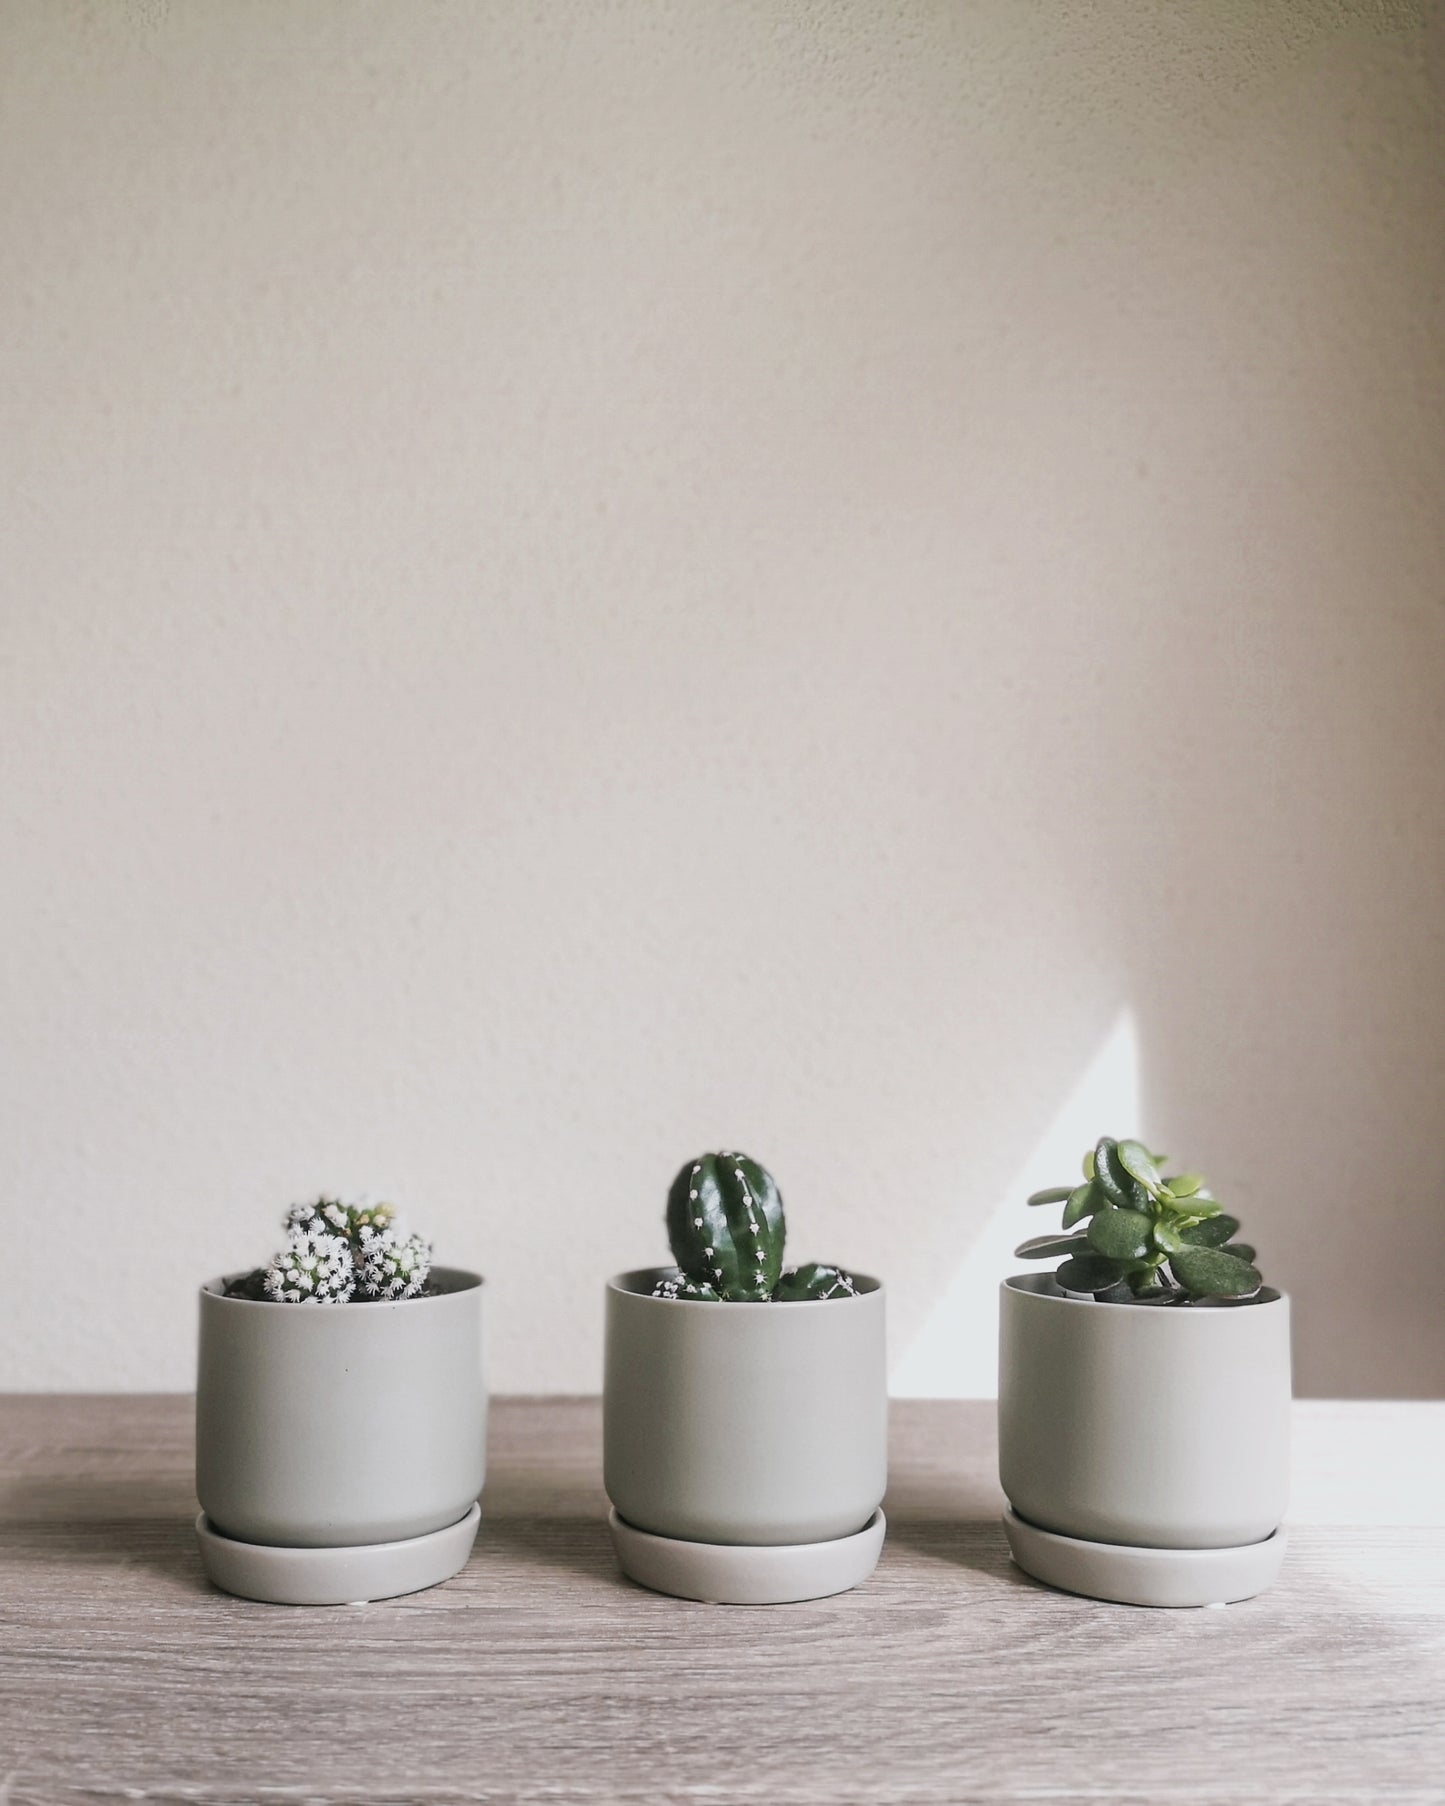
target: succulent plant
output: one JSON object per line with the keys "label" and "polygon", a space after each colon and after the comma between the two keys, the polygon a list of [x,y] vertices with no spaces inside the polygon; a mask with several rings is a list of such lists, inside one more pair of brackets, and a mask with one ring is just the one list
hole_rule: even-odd
{"label": "succulent plant", "polygon": [[362,1233],[359,1253],[356,1259],[358,1284],[368,1298],[400,1299],[414,1297],[425,1287],[431,1271],[432,1253],[430,1242],[418,1234],[402,1236],[391,1230],[365,1229]]}
{"label": "succulent plant", "polygon": [[351,1246],[345,1237],[324,1229],[294,1228],[288,1242],[264,1271],[264,1292],[274,1301],[308,1303],[343,1303],[349,1301],[354,1291],[354,1266]]}
{"label": "succulent plant", "polygon": [[801,1301],[856,1295],[855,1282],[838,1268],[813,1265],[783,1273],[782,1266],[786,1229],[782,1199],[772,1175],[759,1163],[738,1151],[703,1154],[680,1169],[668,1192],[665,1222],[677,1271],[658,1280],[653,1296],[671,1299],[731,1302]]}
{"label": "succulent plant", "polygon": [[1234,1240],[1241,1224],[1223,1210],[1198,1171],[1163,1177],[1165,1156],[1151,1153],[1141,1142],[1104,1137],[1083,1158],[1083,1183],[1037,1191],[1028,1200],[1030,1205],[1064,1204],[1061,1232],[1033,1237],[1015,1250],[1024,1259],[1064,1258],[1054,1275],[1061,1287],[1109,1301],[1186,1304],[1209,1298],[1248,1298],[1263,1284],[1250,1246]]}
{"label": "succulent plant", "polygon": [[228,1283],[227,1295],[258,1301],[335,1303],[396,1301],[423,1295],[430,1289],[432,1247],[423,1237],[396,1229],[396,1212],[390,1204],[352,1205],[324,1196],[313,1202],[291,1206],[283,1220],[288,1242],[267,1265]]}

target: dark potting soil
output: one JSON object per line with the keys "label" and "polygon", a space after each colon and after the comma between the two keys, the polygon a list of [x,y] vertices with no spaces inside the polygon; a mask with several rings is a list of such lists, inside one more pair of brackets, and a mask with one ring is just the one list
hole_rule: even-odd
{"label": "dark potting soil", "polygon": [[[272,1299],[264,1288],[265,1270],[260,1268],[225,1283],[223,1296],[265,1303],[286,1302]],[[434,1281],[429,1279],[423,1289],[414,1295],[417,1299],[443,1295],[441,1289]],[[383,1299],[373,1299],[357,1293],[347,1303],[364,1304],[390,1302]]]}

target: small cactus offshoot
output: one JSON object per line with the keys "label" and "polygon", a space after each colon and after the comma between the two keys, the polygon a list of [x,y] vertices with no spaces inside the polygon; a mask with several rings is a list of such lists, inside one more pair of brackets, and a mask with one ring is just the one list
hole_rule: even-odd
{"label": "small cactus offshoot", "polygon": [[1254,1248],[1235,1239],[1241,1224],[1220,1205],[1198,1171],[1163,1177],[1164,1156],[1151,1153],[1141,1142],[1104,1137],[1083,1158],[1083,1183],[1037,1191],[1028,1200],[1030,1205],[1063,1204],[1062,1232],[1032,1237],[1014,1251],[1026,1260],[1064,1257],[1054,1276],[1062,1289],[1113,1302],[1188,1304],[1211,1298],[1249,1299],[1261,1289]]}
{"label": "small cactus offshoot", "polygon": [[269,1264],[227,1284],[226,1295],[257,1301],[289,1303],[337,1303],[390,1302],[425,1296],[437,1289],[431,1284],[432,1246],[422,1235],[403,1233],[396,1225],[396,1212],[390,1204],[351,1205],[323,1196],[313,1202],[291,1206],[283,1220],[288,1240]]}
{"label": "small cactus offshoot", "polygon": [[415,1296],[426,1284],[431,1268],[431,1244],[419,1235],[401,1236],[389,1229],[365,1233],[357,1266],[358,1283],[368,1298],[400,1299]]}
{"label": "small cactus offshoot", "polygon": [[310,1228],[294,1228],[286,1247],[278,1253],[265,1271],[265,1291],[271,1299],[282,1302],[345,1303],[351,1298],[354,1287],[354,1266],[351,1246],[343,1235]]}
{"label": "small cactus offshoot", "polygon": [[721,1301],[722,1295],[708,1282],[695,1282],[678,1273],[661,1278],[657,1281],[652,1295],[660,1298],[673,1299],[689,1299],[697,1301]]}
{"label": "small cactus offshoot", "polygon": [[816,1263],[809,1263],[783,1273],[773,1293],[774,1300],[789,1302],[857,1295],[857,1288],[851,1276],[837,1267]]}
{"label": "small cactus offshoot", "polygon": [[854,1280],[838,1268],[813,1264],[784,1272],[785,1217],[781,1196],[771,1174],[756,1161],[739,1152],[706,1153],[683,1165],[669,1189],[666,1213],[667,1232],[677,1271],[657,1281],[653,1296],[675,1300],[738,1302],[798,1302],[858,1295]]}

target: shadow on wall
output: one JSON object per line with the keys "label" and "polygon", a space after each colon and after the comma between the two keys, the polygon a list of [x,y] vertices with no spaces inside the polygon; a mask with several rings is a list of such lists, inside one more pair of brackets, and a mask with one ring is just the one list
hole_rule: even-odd
{"label": "shadow on wall", "polygon": [[[1256,306],[1207,326],[1202,270],[1176,292],[1183,364],[1228,328],[1241,361],[1270,310],[1288,306],[1298,329],[1274,395],[1191,397],[1197,467],[1228,492],[1228,547],[1200,582],[1197,537],[1161,513],[1159,581],[1178,609],[1167,632],[1161,616],[1140,622],[1141,667],[1154,681],[1153,731],[1168,741],[1169,789],[1158,794],[1145,854],[1163,878],[1151,896],[1127,885],[1120,899],[1132,945],[1128,995],[1139,1027],[1142,1122],[1159,1144],[1206,1168],[1249,1228],[1278,1283],[1292,1292],[1298,1389],[1320,1395],[1445,1394],[1445,1318],[1425,1288],[1402,1277],[1402,1255],[1439,1239],[1441,1216],[1432,1181],[1445,1069],[1445,515],[1413,504],[1445,487],[1445,103],[1440,56],[1445,14],[1435,8],[1429,28],[1385,43],[1346,33],[1291,77],[1293,144],[1307,137],[1315,178],[1301,184],[1280,154],[1281,118],[1254,117],[1219,159],[1252,159],[1257,203],[1214,247],[1221,265],[1275,236]],[[1330,125],[1345,95],[1360,108],[1343,133]]]}
{"label": "shadow on wall", "polygon": [[[1078,336],[1098,360],[1063,406],[1066,436],[1095,388],[1115,438],[1155,448],[1101,504],[1115,528],[1113,573],[1082,558],[1074,580],[1104,611],[1125,570],[1133,615],[1109,673],[1088,669],[1088,723],[1064,722],[1097,761],[1091,842],[1058,862],[1057,889],[1087,921],[1086,942],[1110,947],[1127,1013],[1044,1139],[1046,1147],[1090,1100],[1048,1171],[1032,1157],[904,1347],[897,1390],[947,1390],[953,1368],[991,1391],[994,1311],[984,1306],[1025,1228],[1022,1200],[1031,1185],[1063,1181],[1085,1144],[1117,1123],[1207,1172],[1244,1221],[1270,1277],[1294,1295],[1297,1389],[1314,1395],[1445,1394],[1445,1316],[1408,1267],[1441,1233],[1433,1175],[1445,1065],[1445,611],[1442,515],[1417,508],[1420,495],[1445,493],[1445,137],[1436,18],[1434,84],[1422,74],[1419,36],[1384,45],[1352,32],[1273,74],[1268,92],[1236,92],[1209,130],[1184,122],[1193,164],[1141,191],[1121,264],[1156,285],[1148,330],[1092,318]],[[1285,329],[1291,350],[1267,371],[1257,363],[1260,335]],[[1374,172],[1388,164],[1397,178],[1387,195]],[[1342,96],[1358,110],[1339,132]]]}
{"label": "shadow on wall", "polygon": [[1033,1152],[1012,1179],[1004,1197],[890,1375],[890,1390],[899,1397],[955,1397],[985,1399],[997,1396],[998,1285],[1003,1277],[1024,1267],[1012,1251],[1026,1237],[1056,1226],[1056,1211],[1030,1212],[1024,1202],[1032,1191],[1069,1182],[1078,1172],[1082,1153],[1114,1124],[1134,1124],[1141,1120],[1137,1032],[1130,1013],[1124,1012]]}

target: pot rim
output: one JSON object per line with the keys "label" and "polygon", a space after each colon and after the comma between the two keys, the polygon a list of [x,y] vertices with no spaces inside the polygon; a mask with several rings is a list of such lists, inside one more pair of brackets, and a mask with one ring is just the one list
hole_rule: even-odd
{"label": "pot rim", "polygon": [[1187,1307],[1161,1308],[1132,1301],[1076,1297],[1059,1288],[1052,1272],[1033,1272],[1009,1275],[1000,1282],[1000,1293],[1007,1291],[1040,1299],[1049,1304],[1096,1311],[1100,1308],[1142,1313],[1169,1319],[1178,1317],[1199,1318],[1209,1315],[1227,1316],[1237,1311],[1289,1305],[1289,1294],[1272,1286],[1262,1286],[1259,1292],[1247,1298],[1236,1300],[1222,1299],[1203,1301]]}
{"label": "pot rim", "polygon": [[[447,1266],[436,1266],[431,1270],[434,1277],[444,1276],[459,1283],[451,1284],[441,1293],[426,1297],[393,1300],[371,1299],[363,1300],[368,1311],[392,1312],[441,1305],[452,1299],[469,1295],[485,1286],[485,1277],[469,1270]],[[244,1277],[252,1269],[218,1276],[200,1284],[199,1295],[202,1300],[228,1308],[271,1310],[283,1301],[271,1299],[251,1299],[227,1296],[222,1289],[228,1282]],[[344,1307],[320,1307],[309,1316],[323,1319],[345,1314]]]}
{"label": "pot rim", "polygon": [[[730,1315],[764,1310],[771,1312],[805,1309],[814,1312],[820,1303],[828,1307],[856,1307],[875,1297],[882,1299],[885,1291],[884,1283],[873,1276],[847,1270],[860,1289],[856,1294],[827,1299],[726,1301],[682,1298],[673,1299],[652,1297],[651,1287],[660,1278],[676,1274],[679,1270],[674,1264],[630,1270],[612,1275],[606,1282],[606,1291],[670,1310],[680,1306],[688,1310],[712,1309],[720,1303],[726,1303]],[[640,1291],[631,1281],[644,1282],[648,1289]]]}

